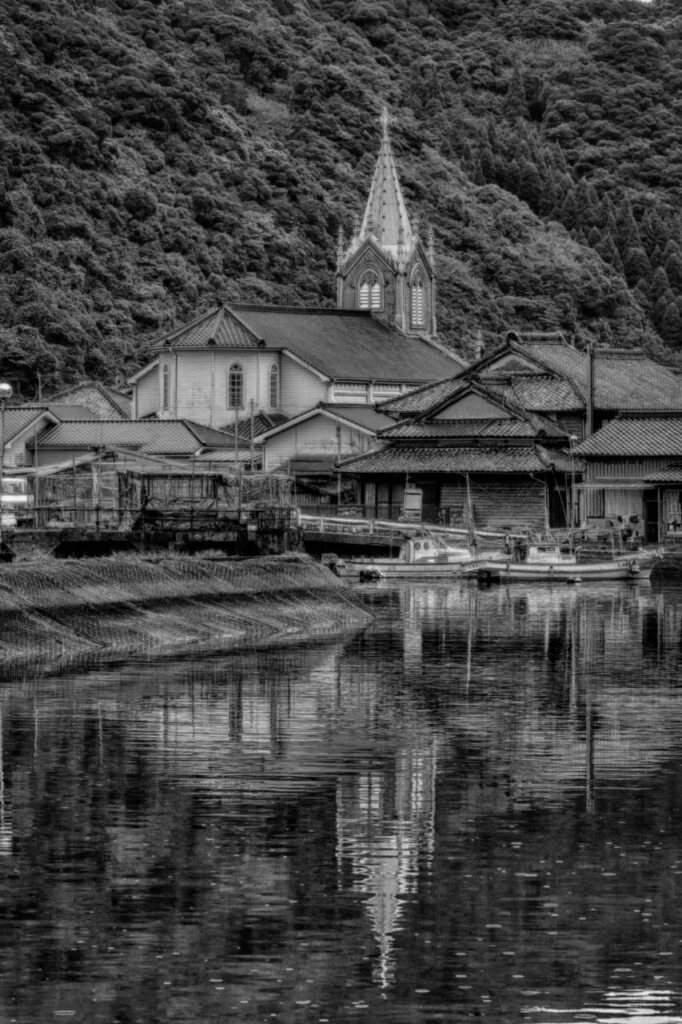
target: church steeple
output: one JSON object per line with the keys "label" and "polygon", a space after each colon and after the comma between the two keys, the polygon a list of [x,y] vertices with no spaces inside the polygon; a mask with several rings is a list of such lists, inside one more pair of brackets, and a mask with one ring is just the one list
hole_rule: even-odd
{"label": "church steeple", "polygon": [[381,118],[381,143],[362,220],[356,223],[345,253],[337,247],[337,305],[341,308],[367,309],[406,333],[435,336],[435,286],[433,249],[431,235],[428,248],[422,244],[416,227],[411,224],[404,198],[390,140],[388,110],[384,108]]}
{"label": "church steeple", "polygon": [[381,119],[382,129],[382,138],[379,152],[364,214],[359,231],[352,239],[350,248],[359,245],[372,235],[382,248],[397,259],[399,249],[409,250],[413,243],[412,232],[393,154],[388,129],[389,121],[388,110],[384,108]]}

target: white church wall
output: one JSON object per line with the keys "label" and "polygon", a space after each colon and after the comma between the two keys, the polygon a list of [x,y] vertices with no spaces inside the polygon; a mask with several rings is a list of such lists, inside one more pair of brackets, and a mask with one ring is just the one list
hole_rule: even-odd
{"label": "white church wall", "polygon": [[289,417],[296,416],[322,402],[327,400],[327,383],[321,379],[314,373],[283,354],[281,364],[281,371],[280,392],[281,402],[280,411]]}

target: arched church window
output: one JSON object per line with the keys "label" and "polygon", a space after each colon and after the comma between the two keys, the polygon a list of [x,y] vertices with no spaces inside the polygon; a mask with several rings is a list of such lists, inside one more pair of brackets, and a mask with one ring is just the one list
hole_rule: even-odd
{"label": "arched church window", "polygon": [[366,271],[360,280],[358,305],[360,309],[371,310],[377,310],[382,308],[382,295],[381,284],[377,275],[372,271]]}
{"label": "arched church window", "polygon": [[412,279],[411,292],[411,320],[412,326],[423,326],[424,322],[424,282],[421,273],[417,272]]}
{"label": "arched church window", "polygon": [[279,368],[277,364],[273,363],[270,368],[269,373],[269,404],[271,408],[277,408],[279,405]]}
{"label": "arched church window", "polygon": [[162,375],[162,411],[170,411],[171,387],[171,373],[170,366],[166,364],[163,368]]}
{"label": "arched church window", "polygon": [[227,391],[227,404],[228,408],[244,408],[244,371],[242,366],[238,363],[233,363],[228,370]]}

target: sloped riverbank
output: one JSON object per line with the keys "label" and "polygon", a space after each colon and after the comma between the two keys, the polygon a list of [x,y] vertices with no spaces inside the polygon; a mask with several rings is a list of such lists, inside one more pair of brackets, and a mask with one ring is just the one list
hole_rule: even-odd
{"label": "sloped riverbank", "polygon": [[0,676],[13,676],[18,668],[33,665],[38,669],[56,668],[72,663],[201,646],[225,648],[252,647],[306,637],[328,636],[364,626],[370,619],[345,586],[331,571],[308,556],[299,554],[245,559],[203,559],[195,557],[140,558],[131,556],[70,561],[43,560],[0,567]]}

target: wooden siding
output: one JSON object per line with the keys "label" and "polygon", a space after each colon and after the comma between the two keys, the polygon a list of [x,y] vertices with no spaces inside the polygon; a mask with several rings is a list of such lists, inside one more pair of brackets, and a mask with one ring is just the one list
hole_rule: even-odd
{"label": "wooden siding", "polygon": [[328,400],[328,391],[326,382],[320,379],[318,375],[283,355],[281,363],[280,392],[281,412],[289,417],[293,417],[312,408],[321,402]]}
{"label": "wooden siding", "polygon": [[157,412],[160,407],[159,380],[159,369],[157,365],[137,380],[134,391],[133,414],[134,418],[142,418]]}
{"label": "wooden siding", "polygon": [[263,470],[272,470],[296,457],[317,456],[323,459],[335,460],[340,453],[342,457],[361,454],[372,447],[374,439],[365,433],[345,426],[340,426],[337,435],[337,424],[327,416],[319,415],[279,433],[265,443]]}
{"label": "wooden siding", "polygon": [[[547,526],[548,510],[547,488],[543,482],[526,475],[491,474],[484,477],[471,476],[469,485],[475,526],[480,529],[501,530],[508,527],[528,527],[541,531]],[[427,492],[440,488],[440,500],[433,519],[452,526],[468,526],[469,493],[465,479],[461,474],[428,479],[415,475],[409,482],[425,490],[425,503]],[[371,513],[372,504],[384,508],[396,484],[405,482],[389,477],[364,481],[364,501]]]}
{"label": "wooden siding", "polygon": [[547,526],[547,493],[545,484],[526,475],[496,476],[492,475],[482,480],[472,476],[470,482],[475,524],[479,527],[497,530],[510,526],[518,527],[523,526],[541,530]]}
{"label": "wooden siding", "polygon": [[529,526],[535,529],[543,529],[546,524],[547,496],[545,484],[525,476],[492,476],[485,479],[471,476],[468,490],[465,479],[450,481],[441,488],[441,507],[446,525],[459,526],[468,524],[469,492],[476,526],[482,529],[500,529],[507,526]]}
{"label": "wooden siding", "polygon": [[589,460],[586,464],[584,479],[589,482],[601,482],[622,481],[643,482],[645,478],[666,468],[671,463],[671,456],[661,457],[614,459],[601,461]]}

